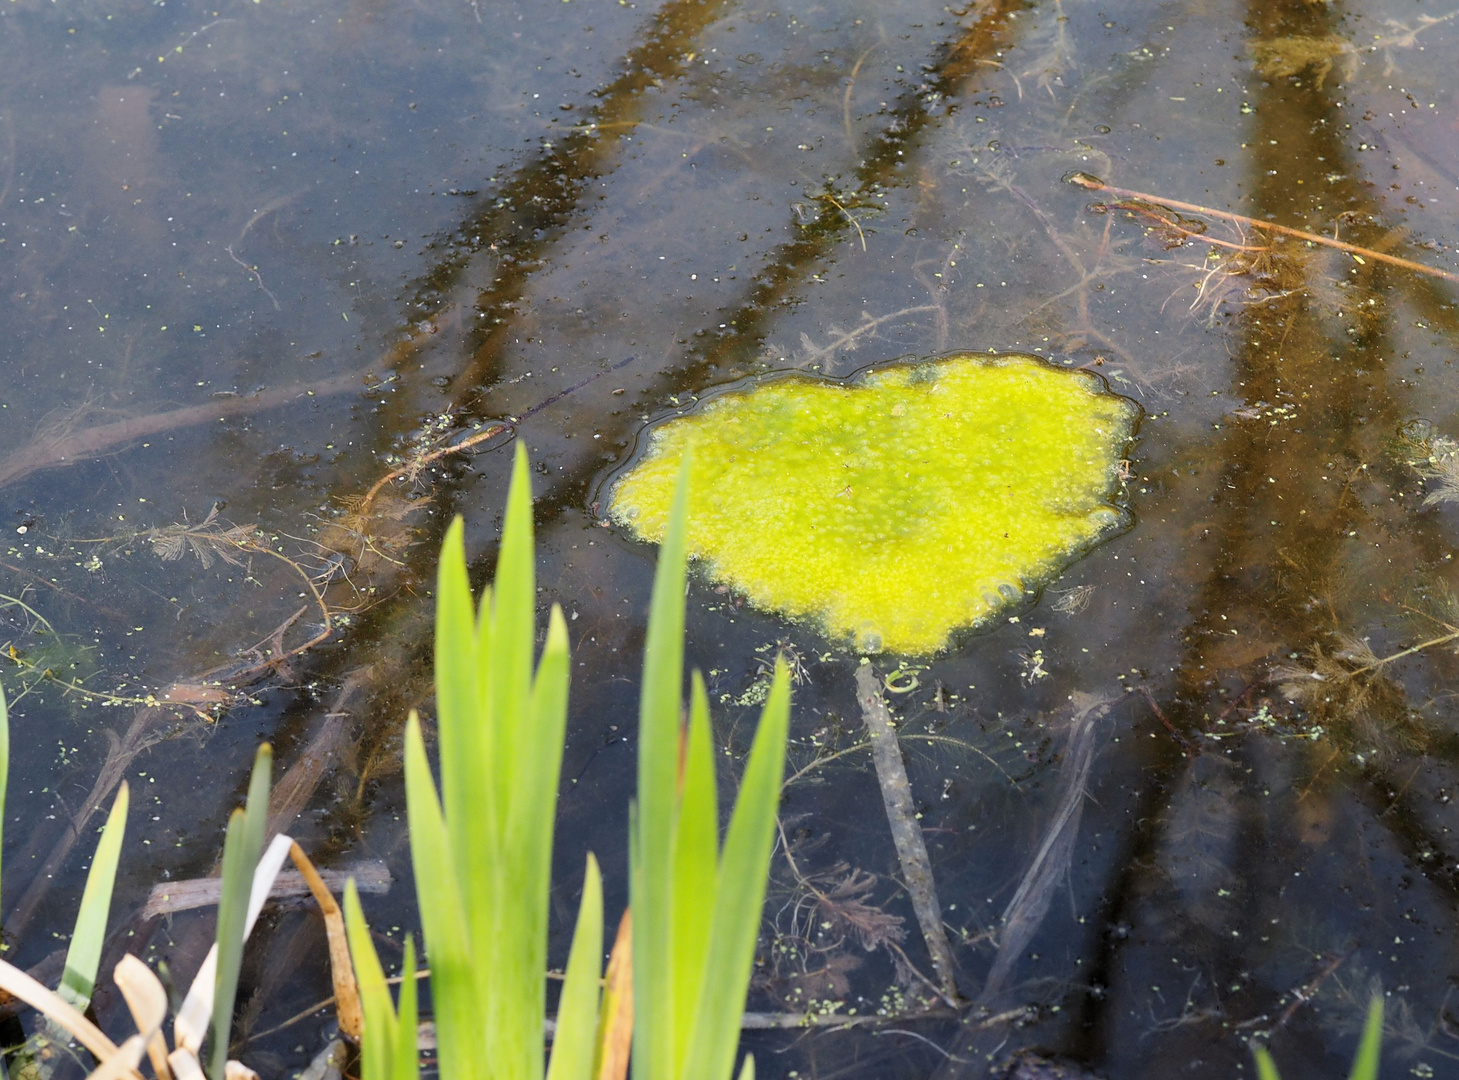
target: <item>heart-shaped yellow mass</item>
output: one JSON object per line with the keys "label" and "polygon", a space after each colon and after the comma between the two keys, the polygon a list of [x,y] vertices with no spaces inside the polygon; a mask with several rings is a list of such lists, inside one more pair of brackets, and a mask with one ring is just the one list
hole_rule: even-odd
{"label": "heart-shaped yellow mass", "polygon": [[930,653],[945,648],[954,630],[977,627],[1028,597],[1094,544],[1127,526],[1128,514],[1111,501],[1118,490],[1120,462],[1140,416],[1138,405],[1109,392],[1095,375],[1056,368],[1032,356],[959,354],[921,363],[888,365],[846,382],[792,375],[716,396],[692,412],[654,427],[647,450],[611,487],[609,517],[650,542],[663,537],[683,452],[692,447],[688,548],[714,579],[739,589],[755,606],[820,623],[827,634],[865,652]]}

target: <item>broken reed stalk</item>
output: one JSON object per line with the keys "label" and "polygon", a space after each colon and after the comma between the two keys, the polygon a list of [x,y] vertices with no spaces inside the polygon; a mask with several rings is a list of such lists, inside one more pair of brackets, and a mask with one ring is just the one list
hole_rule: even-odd
{"label": "broken reed stalk", "polygon": [[[1193,213],[1216,218],[1268,232],[1281,234],[1338,250],[1348,254],[1385,263],[1415,272],[1459,283],[1459,275],[1413,261],[1310,232],[1201,205],[1168,198],[1160,195],[1109,185],[1088,174],[1075,172],[1066,178],[1067,182],[1089,190],[1106,193],[1122,198],[1135,199]],[[1212,243],[1221,243],[1194,233],[1190,238]]]}
{"label": "broken reed stalk", "polygon": [[[31,1006],[59,1025],[79,1042],[99,1061],[105,1062],[117,1058],[120,1049],[96,1026],[55,993],[26,973],[0,959],[0,989]],[[134,1080],[143,1080],[140,1072],[123,1064],[114,1074],[118,1077],[126,1076]]]}
{"label": "broken reed stalk", "polygon": [[943,922],[925,842],[917,820],[909,783],[881,683],[869,663],[863,663],[856,672],[857,699],[871,737],[871,749],[890,829],[903,874],[942,995],[949,1007],[957,1008],[960,1002],[954,975],[954,960]]}
{"label": "broken reed stalk", "polygon": [[325,922],[337,1019],[341,1031],[357,1044],[360,1040],[363,1029],[363,1010],[348,946],[342,913],[330,890],[298,842],[290,845],[290,857],[305,880]]}
{"label": "broken reed stalk", "polygon": [[1451,632],[1419,643],[1387,656],[1379,658],[1351,671],[1349,677],[1355,676],[1380,669],[1388,664],[1437,646],[1448,644],[1459,639],[1459,631],[1451,628]]}
{"label": "broken reed stalk", "polygon": [[[221,892],[221,878],[214,876],[164,882],[153,886],[137,918],[143,921],[187,910],[216,906]],[[365,859],[334,869],[318,871],[323,883],[328,889],[343,888],[346,881],[353,877],[361,894],[384,895],[389,893],[392,880],[387,864],[377,859]],[[282,871],[275,879],[268,896],[269,903],[311,896],[311,886],[299,871]]]}

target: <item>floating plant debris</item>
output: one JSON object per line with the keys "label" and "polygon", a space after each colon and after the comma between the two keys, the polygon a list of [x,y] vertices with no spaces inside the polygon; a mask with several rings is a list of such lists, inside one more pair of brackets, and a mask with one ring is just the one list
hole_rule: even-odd
{"label": "floating plant debris", "polygon": [[693,448],[689,546],[713,579],[731,584],[758,607],[820,622],[827,634],[866,652],[929,653],[944,648],[954,630],[979,626],[1024,600],[1094,544],[1125,527],[1129,516],[1113,502],[1121,459],[1140,413],[1135,403],[1108,392],[1097,375],[1055,368],[1032,356],[957,354],[931,361],[885,366],[844,382],[795,375],[721,394],[694,411],[654,427],[645,453],[615,481],[610,494],[609,518],[656,543],[665,529],[681,456]]}

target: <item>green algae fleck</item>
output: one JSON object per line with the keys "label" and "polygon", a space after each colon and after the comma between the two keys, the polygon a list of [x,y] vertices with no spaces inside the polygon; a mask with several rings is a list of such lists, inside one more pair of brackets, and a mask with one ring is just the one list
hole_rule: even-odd
{"label": "green algae fleck", "polygon": [[1112,502],[1119,484],[1120,461],[1140,415],[1137,404],[1108,392],[1098,376],[1054,367],[1033,356],[956,354],[930,361],[886,366],[845,382],[794,375],[719,395],[695,411],[657,425],[641,458],[617,478],[610,492],[609,517],[647,541],[659,542],[664,532],[682,454],[692,447],[689,547],[713,579],[730,584],[760,608],[819,622],[826,633],[863,651],[926,654],[945,648],[953,631],[981,626],[1033,593],[1094,544],[1127,526],[1128,514]]}

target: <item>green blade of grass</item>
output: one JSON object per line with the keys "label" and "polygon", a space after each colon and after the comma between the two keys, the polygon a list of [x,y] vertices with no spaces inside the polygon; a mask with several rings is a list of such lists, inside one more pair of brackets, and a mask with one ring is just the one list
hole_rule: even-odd
{"label": "green blade of grass", "polygon": [[660,549],[648,621],[640,701],[636,828],[633,847],[632,904],[635,922],[643,931],[634,935],[633,981],[636,1017],[632,1061],[634,1080],[668,1080],[675,1075],[672,1037],[675,1010],[671,935],[662,931],[670,925],[672,909],[672,840],[678,782],[680,718],[683,678],[684,598],[686,578],[686,527],[689,456],[685,453],[668,526]]}
{"label": "green blade of grass", "polygon": [[1349,1076],[1349,1080],[1378,1080],[1384,1012],[1383,998],[1375,994],[1370,1003],[1366,1018],[1362,1037]]}
{"label": "green blade of grass", "polygon": [[85,1011],[94,990],[124,833],[129,800],[129,787],[123,780],[102,832],[87,878],[66,959],[58,994],[80,1012]]}
{"label": "green blade of grass", "polygon": [[362,1072],[361,1080],[392,1080],[390,1073],[392,1058],[391,1049],[397,1037],[397,1022],[386,979],[361,908],[355,881],[352,877],[346,884],[343,907],[350,952],[364,1014],[364,1026],[361,1042]]}
{"label": "green blade of grass", "polygon": [[740,1080],[755,1080],[755,1068],[753,1056],[747,1055],[744,1061],[740,1076]]}
{"label": "green blade of grass", "polygon": [[252,861],[249,870],[249,884],[251,888],[254,867],[263,851],[267,822],[267,814],[271,785],[272,749],[270,744],[264,742],[257,750],[250,780],[245,806],[246,838],[248,849],[252,854]]}
{"label": "green blade of grass", "polygon": [[419,1059],[417,1035],[418,1019],[417,994],[417,968],[415,947],[412,936],[407,934],[403,951],[402,972],[397,1029],[392,1055],[393,1061],[391,1080],[419,1080]]}
{"label": "green blade of grass", "polygon": [[682,1065],[704,981],[711,925],[706,915],[713,910],[719,854],[717,789],[707,695],[702,677],[697,670],[692,674],[689,722],[684,738],[683,772],[672,842],[672,914],[670,930],[673,965],[673,1032],[671,1058],[677,1071]]}
{"label": "green blade of grass", "polygon": [[480,1003],[469,934],[446,826],[427,760],[418,717],[412,712],[407,724],[405,743],[405,776],[412,861],[431,976],[441,1075],[460,1080],[490,1077],[493,1070],[482,1020],[486,1013]]}
{"label": "green blade of grass", "polygon": [[689,1055],[679,1076],[716,1080],[732,1076],[739,1027],[754,956],[765,893],[783,773],[790,705],[789,675],[783,657],[777,661],[774,678],[751,749],[721,855],[713,913],[705,981],[689,1045]]}
{"label": "green blade of grass", "polygon": [[[566,625],[559,607],[553,606],[539,666],[523,711],[502,718],[502,726],[510,728],[516,745],[511,760],[506,826],[502,841],[502,856],[494,871],[502,889],[493,923],[499,939],[494,951],[506,979],[496,997],[500,1007],[497,1022],[505,1031],[539,1032],[546,1008],[545,970],[555,812],[566,726],[570,656]],[[541,1039],[528,1038],[520,1064],[522,1076],[541,1077],[542,1064]]]}
{"label": "green blade of grass", "polygon": [[[523,444],[516,445],[490,604],[483,599],[481,621],[490,628],[480,645],[485,684],[482,700],[487,718],[485,776],[491,780],[484,795],[492,801],[492,847],[474,850],[470,874],[458,863],[463,882],[483,882],[495,877],[497,889],[510,889],[510,884],[496,875],[512,863],[506,845],[513,791],[520,790],[518,769],[539,750],[526,721],[530,705],[536,595],[530,480]],[[517,898],[503,909],[500,893],[480,893],[466,897],[471,910],[473,941],[479,928],[483,933],[496,921],[497,932],[525,931],[526,927],[509,925],[520,915],[527,915]],[[508,944],[513,937],[482,939],[477,946]],[[455,821],[452,805],[447,805],[448,821]],[[503,1073],[513,1075],[510,1066]]]}
{"label": "green blade of grass", "polygon": [[[541,809],[554,803],[562,735],[538,729],[533,712],[532,659],[536,600],[530,482],[524,448],[517,445],[494,586],[484,593],[474,624],[469,621],[470,600],[459,533],[442,563],[441,619],[437,629],[437,661],[455,688],[453,705],[440,707],[443,810],[472,954],[486,1042],[492,1049],[493,1069],[505,1076],[541,1077],[543,1052],[540,1028],[545,1002],[546,875],[550,873],[551,816]],[[564,657],[558,667],[566,682],[565,631],[556,638]],[[513,828],[513,818],[532,823],[526,830]],[[565,686],[549,695],[565,701]],[[550,791],[538,779],[550,772]]]}
{"label": "green blade of grass", "polygon": [[253,876],[262,850],[271,773],[272,754],[270,744],[264,743],[257,751],[250,782],[246,809],[234,811],[230,818],[225,841],[217,925],[218,958],[211,1026],[212,1040],[208,1071],[211,1080],[224,1080],[234,1004],[241,965],[247,915]]}
{"label": "green blade of grass", "polygon": [[[483,789],[493,785],[496,779],[489,771],[490,722],[480,684],[484,669],[464,550],[464,526],[458,517],[448,529],[438,566],[435,656],[437,723],[441,768],[441,795],[446,820],[452,822],[449,853],[459,881],[470,881],[473,861],[477,853],[492,854],[495,826],[491,796]],[[489,593],[481,599],[484,606],[491,602]],[[427,950],[433,946],[427,933]]]}
{"label": "green blade of grass", "polygon": [[[489,664],[488,704],[493,715],[501,719],[525,716],[532,687],[532,659],[536,597],[534,555],[534,535],[531,504],[530,476],[524,444],[517,442],[493,586],[494,602],[492,609],[493,626]],[[497,725],[498,744],[494,747],[504,768],[516,762],[535,736],[519,724],[502,723]]]}
{"label": "green blade of grass", "polygon": [[1273,1060],[1266,1048],[1258,1046],[1253,1048],[1253,1054],[1256,1061],[1258,1080],[1281,1080]]}
{"label": "green blade of grass", "polygon": [[556,1032],[546,1080],[591,1080],[597,1040],[603,930],[603,909],[601,876],[596,859],[589,853],[582,896],[558,1008]]}
{"label": "green blade of grass", "polygon": [[217,927],[218,961],[215,978],[215,991],[211,1021],[212,1047],[208,1064],[208,1074],[211,1080],[223,1080],[237,977],[241,966],[242,932],[249,895],[252,864],[247,852],[245,812],[242,808],[233,810],[228,824],[224,847]]}

